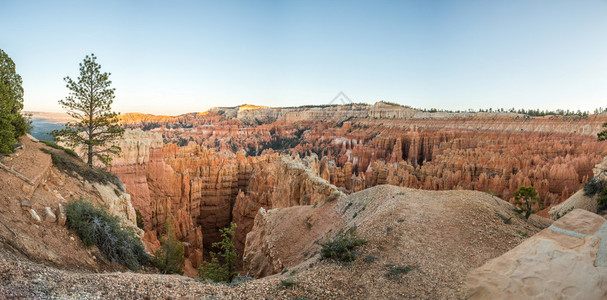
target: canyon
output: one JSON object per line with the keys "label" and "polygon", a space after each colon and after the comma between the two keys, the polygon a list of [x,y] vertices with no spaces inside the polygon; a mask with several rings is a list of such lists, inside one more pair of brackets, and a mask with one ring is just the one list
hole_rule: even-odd
{"label": "canyon", "polygon": [[[74,298],[123,297],[128,294],[138,298],[209,296],[228,299],[257,298],[293,299],[298,297],[321,298],[511,298],[515,295],[572,298],[604,298],[604,218],[598,214],[597,196],[587,197],[581,188],[585,181],[606,169],[605,144],[595,139],[606,118],[602,115],[531,117],[509,113],[430,113],[379,103],[370,107],[361,105],[289,108],[256,107],[218,108],[206,112],[170,117],[135,114],[122,116],[127,131],[117,142],[123,153],[113,159],[111,169],[122,181],[99,185],[55,164],[48,153],[65,153],[28,137],[22,137],[23,148],[3,159],[0,200],[4,203],[0,216],[0,280],[0,293],[12,297],[34,298],[40,295]],[[135,273],[107,260],[96,246],[87,247],[66,226],[63,205],[82,198],[98,203],[139,235],[150,253],[159,248],[168,224],[184,246],[184,276],[165,275],[149,264]],[[214,242],[220,241],[219,230],[234,222],[237,226],[233,241],[239,256],[237,283],[221,285],[195,280],[198,266],[210,257]],[[323,257],[320,245],[343,231],[354,232],[368,242],[356,248],[356,260],[345,265]],[[513,192],[521,185],[535,186],[541,198],[537,213],[526,220],[513,204]],[[545,283],[533,275],[550,274],[551,280]],[[143,230],[135,228],[138,213],[143,220]]]}
{"label": "canyon", "polygon": [[374,105],[307,106],[292,108],[273,108],[247,105],[231,108],[215,108],[202,113],[194,113],[173,117],[136,114],[121,115],[121,122],[129,130],[119,144],[124,153],[114,159],[111,170],[119,175],[132,199],[133,207],[141,212],[145,226],[144,241],[151,251],[157,248],[167,220],[171,219],[178,238],[185,242],[186,274],[196,276],[195,268],[214,250],[211,245],[220,239],[219,230],[234,221],[237,225],[234,242],[242,258],[246,252],[247,234],[252,231],[258,211],[322,203],[328,199],[357,192],[375,186],[386,184],[429,190],[471,190],[487,192],[512,203],[515,191],[520,186],[535,186],[541,199],[538,214],[548,217],[547,211],[573,194],[594,174],[592,170],[607,154],[607,144],[596,141],[596,134],[607,119],[606,115],[533,117],[511,113],[431,113],[379,102]]}

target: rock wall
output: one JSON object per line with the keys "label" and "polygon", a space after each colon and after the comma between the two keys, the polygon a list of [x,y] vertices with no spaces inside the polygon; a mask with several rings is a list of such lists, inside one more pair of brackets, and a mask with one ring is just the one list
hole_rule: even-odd
{"label": "rock wall", "polygon": [[304,158],[283,156],[270,163],[263,165],[252,174],[246,192],[240,192],[237,196],[233,211],[233,220],[237,225],[234,242],[238,252],[243,253],[247,235],[251,230],[257,213],[261,208],[266,209],[281,208],[305,205],[311,205],[325,201],[331,197],[338,197],[344,194],[338,190],[338,188],[319,176],[322,169],[317,157],[315,155]]}
{"label": "rock wall", "polygon": [[604,241],[607,237],[606,219],[584,210],[576,209],[553,223],[553,225],[530,238],[518,246],[501,256],[470,272],[467,278],[466,284],[469,299],[512,299],[516,298],[553,299],[605,299],[607,295],[607,252]]}

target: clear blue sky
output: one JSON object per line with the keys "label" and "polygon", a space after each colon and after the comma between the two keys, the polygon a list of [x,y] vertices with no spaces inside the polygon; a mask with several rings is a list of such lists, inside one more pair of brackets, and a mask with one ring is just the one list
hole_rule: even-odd
{"label": "clear blue sky", "polygon": [[62,78],[67,75],[76,78],[79,64],[87,53],[96,53],[103,70],[111,72],[116,92],[115,109],[122,112],[139,112],[174,114],[205,110],[214,106],[232,106],[246,103],[273,106],[290,106],[328,103],[341,90],[356,102],[391,101],[416,107],[455,109],[502,107],[553,109],[557,108],[589,110],[607,106],[607,1],[540,0],[500,1],[212,1],[89,1],[0,1],[0,47],[13,58],[24,81],[26,110],[62,111],[57,101],[68,94]]}

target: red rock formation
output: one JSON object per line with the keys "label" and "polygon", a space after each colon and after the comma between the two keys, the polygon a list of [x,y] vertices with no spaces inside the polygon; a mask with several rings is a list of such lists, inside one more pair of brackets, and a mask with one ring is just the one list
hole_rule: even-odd
{"label": "red rock formation", "polygon": [[[124,156],[116,160],[112,170],[119,174],[131,195],[134,207],[143,213],[146,232],[158,232],[156,239],[164,232],[164,225],[168,217],[174,218],[177,236],[187,243],[192,269],[202,258],[196,250],[209,251],[212,243],[219,240],[219,230],[233,221],[238,224],[235,241],[238,250],[242,249],[256,213],[261,207],[272,208],[315,203],[323,199],[331,189],[310,178],[322,179],[348,193],[385,183],[402,186],[434,190],[462,189],[488,191],[506,200],[512,200],[514,192],[521,185],[535,186],[545,206],[558,203],[577,190],[592,173],[592,169],[607,153],[607,143],[597,143],[595,134],[607,117],[593,115],[585,119],[558,116],[532,118],[510,113],[426,113],[407,108],[382,105],[352,105],[325,107],[278,108],[256,107],[216,108],[204,113],[195,113],[174,117],[124,115],[122,120],[127,127],[153,129],[128,138],[122,144]],[[304,157],[316,153],[321,159],[289,159],[288,155]]]}

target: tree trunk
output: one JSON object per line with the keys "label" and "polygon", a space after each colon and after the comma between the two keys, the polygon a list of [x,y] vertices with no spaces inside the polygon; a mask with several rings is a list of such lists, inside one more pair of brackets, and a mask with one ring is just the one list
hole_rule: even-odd
{"label": "tree trunk", "polygon": [[93,149],[92,144],[89,144],[87,153],[88,155],[87,159],[87,163],[92,169],[93,165]]}

